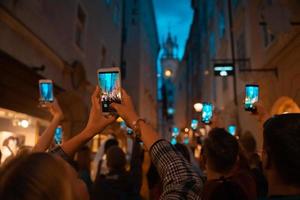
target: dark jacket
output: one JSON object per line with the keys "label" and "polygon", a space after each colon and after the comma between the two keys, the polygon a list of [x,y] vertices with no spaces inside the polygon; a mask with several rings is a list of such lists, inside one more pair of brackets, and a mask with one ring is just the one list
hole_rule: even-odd
{"label": "dark jacket", "polygon": [[131,162],[129,171],[111,171],[106,175],[101,175],[96,178],[93,188],[92,196],[92,200],[108,199],[111,200],[140,200],[140,194],[139,194],[142,183],[142,169],[143,153],[140,146],[139,142],[135,141],[133,147]]}

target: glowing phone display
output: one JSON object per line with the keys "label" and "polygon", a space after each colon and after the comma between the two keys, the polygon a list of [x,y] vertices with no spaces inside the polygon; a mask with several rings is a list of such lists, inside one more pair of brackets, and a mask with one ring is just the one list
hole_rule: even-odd
{"label": "glowing phone display", "polygon": [[39,83],[40,100],[42,102],[52,102],[54,101],[53,88],[53,84],[52,80],[40,80]]}
{"label": "glowing phone display", "polygon": [[236,126],[234,125],[229,125],[227,129],[229,133],[233,136],[236,134]]}
{"label": "glowing phone display", "polygon": [[114,111],[110,106],[111,103],[121,103],[121,80],[120,72],[119,68],[110,68],[106,69],[99,69],[98,72],[98,82],[100,89],[101,87],[102,94],[101,92],[102,111],[105,112],[114,112]]}
{"label": "glowing phone display", "polygon": [[213,107],[211,103],[203,103],[202,116],[202,122],[206,124],[210,124],[211,122],[211,121],[213,114]]}
{"label": "glowing phone display", "polygon": [[194,130],[196,130],[198,126],[198,120],[194,119],[192,119],[191,124],[191,128]]}
{"label": "glowing phone display", "polygon": [[257,85],[246,85],[245,88],[245,110],[248,111],[254,111],[256,109],[254,105],[257,101],[258,103],[259,93],[259,86]]}

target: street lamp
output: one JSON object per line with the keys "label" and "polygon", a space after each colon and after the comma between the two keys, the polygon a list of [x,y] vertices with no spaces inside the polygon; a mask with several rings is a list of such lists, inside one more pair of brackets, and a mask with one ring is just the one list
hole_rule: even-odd
{"label": "street lamp", "polygon": [[195,103],[194,106],[195,111],[197,112],[201,112],[203,107],[202,103]]}
{"label": "street lamp", "polygon": [[172,76],[172,70],[168,69],[166,69],[164,74],[166,75],[164,76],[168,78]]}

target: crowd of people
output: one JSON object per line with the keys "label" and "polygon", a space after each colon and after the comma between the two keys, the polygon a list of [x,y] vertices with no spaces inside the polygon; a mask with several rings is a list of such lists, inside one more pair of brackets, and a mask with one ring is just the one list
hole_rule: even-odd
{"label": "crowd of people", "polygon": [[[263,147],[262,152],[258,151],[254,137],[250,132],[244,133],[238,138],[229,134],[224,128],[213,128],[202,141],[201,155],[198,161],[187,145],[179,143],[175,145],[161,138],[154,128],[143,119],[139,117],[130,98],[126,92],[122,90],[122,104],[114,103],[110,105],[135,133],[136,137],[133,143],[132,154],[129,163],[125,153],[115,138],[108,139],[103,147],[105,158],[98,161],[95,180],[92,180],[90,171],[91,155],[90,149],[86,144],[97,134],[101,134],[106,127],[115,122],[117,115],[103,115],[100,97],[100,90],[97,86],[91,98],[91,108],[89,118],[86,126],[79,134],[57,146],[52,146],[55,129],[63,118],[63,113],[59,107],[58,102],[50,103],[47,106],[53,117],[52,121],[32,149],[19,149],[19,152],[2,163],[0,170],[0,200],[31,200],[36,199],[59,200],[96,200],[100,199],[117,200],[142,200],[141,191],[144,177],[147,177],[150,194],[150,199],[166,199],[240,200],[269,199],[295,200],[300,198],[300,114],[284,114],[271,117],[261,104],[256,104],[256,111],[253,115],[263,125]],[[143,175],[144,150],[150,154],[151,164],[146,176]],[[143,141],[143,147],[139,144]]]}

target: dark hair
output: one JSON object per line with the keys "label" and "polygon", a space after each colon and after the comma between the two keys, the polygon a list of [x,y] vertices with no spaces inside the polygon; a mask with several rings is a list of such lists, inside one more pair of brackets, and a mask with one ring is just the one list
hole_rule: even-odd
{"label": "dark hair", "polygon": [[174,146],[176,152],[179,152],[189,163],[190,161],[190,156],[189,151],[187,147],[188,146],[184,146],[186,145],[180,143],[176,143]]}
{"label": "dark hair", "polygon": [[117,146],[113,146],[109,148],[107,152],[107,166],[111,169],[109,170],[120,171],[124,171],[126,166],[126,158],[125,154],[121,148]]}
{"label": "dark hair", "polygon": [[274,164],[277,171],[279,175],[285,183],[293,185],[300,186],[300,123],[300,114],[281,114],[273,117],[266,121],[264,125],[264,147],[272,164]]}
{"label": "dark hair", "polygon": [[257,148],[256,140],[255,139],[253,135],[250,131],[246,131],[239,139],[240,144],[241,144],[246,151],[246,152],[252,154],[250,153],[255,153]]}
{"label": "dark hair", "polygon": [[5,163],[0,169],[0,199],[12,200],[15,199],[21,199],[25,200],[34,199],[64,200],[65,199],[70,200],[74,198],[71,186],[69,180],[63,177],[66,175],[66,170],[62,162],[53,156],[49,154],[45,153],[39,153],[27,154],[23,153],[23,154],[18,155],[11,160]]}
{"label": "dark hair", "polygon": [[110,147],[114,146],[118,146],[119,144],[117,140],[113,138],[112,139],[108,139],[105,143],[104,148],[104,153],[106,153]]}
{"label": "dark hair", "polygon": [[207,138],[205,139],[204,144],[204,153],[208,163],[213,170],[218,172],[221,173],[226,173],[230,171],[233,167],[236,162],[238,155],[239,150],[239,146],[237,141],[235,137],[229,134],[225,129],[221,128],[215,128],[210,131]]}

